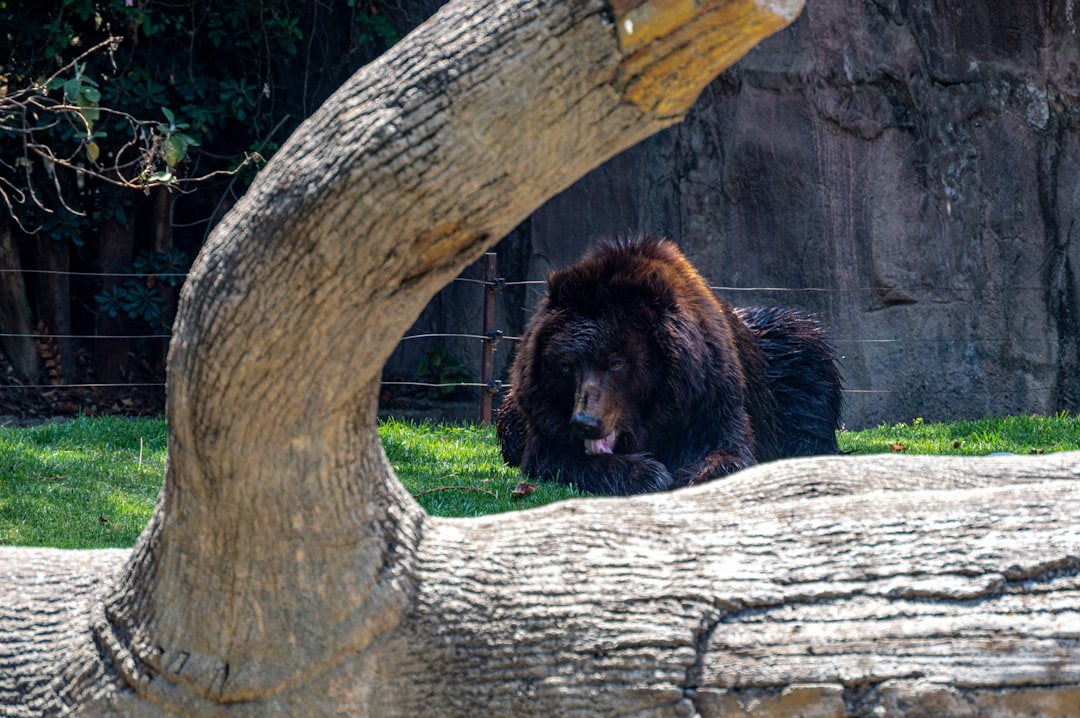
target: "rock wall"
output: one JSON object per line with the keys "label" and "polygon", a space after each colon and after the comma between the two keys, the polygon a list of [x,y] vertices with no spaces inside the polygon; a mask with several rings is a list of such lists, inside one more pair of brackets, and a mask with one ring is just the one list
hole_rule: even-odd
{"label": "rock wall", "polygon": [[[851,428],[922,417],[932,420],[1080,408],[1080,1],[946,3],[932,0],[848,3],[812,0],[793,26],[765,42],[707,88],[685,122],[611,160],[547,203],[498,247],[502,275],[509,279],[542,279],[549,268],[574,261],[591,238],[628,229],[649,229],[674,239],[734,304],[783,304],[820,312],[842,355],[847,388],[845,423]],[[479,295],[474,284],[449,287],[425,312],[413,331],[479,331]],[[508,334],[518,334],[539,288],[517,285],[501,293],[497,320]],[[407,375],[424,351],[415,341],[395,355],[388,370]],[[466,366],[478,366],[478,341],[447,345]],[[511,353],[503,342],[496,373],[502,373]]]}

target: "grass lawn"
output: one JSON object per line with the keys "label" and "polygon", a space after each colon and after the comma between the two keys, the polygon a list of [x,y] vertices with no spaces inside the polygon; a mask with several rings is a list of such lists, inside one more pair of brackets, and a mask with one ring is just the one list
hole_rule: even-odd
{"label": "grass lawn", "polygon": [[0,428],[0,544],[53,546],[63,548],[124,547],[132,545],[148,521],[163,479],[166,449],[165,419],[143,419],[112,417],[80,418],[62,423],[50,423],[28,428]]}
{"label": "grass lawn", "polygon": [[[86,548],[131,546],[148,520],[163,479],[166,450],[165,420],[111,417],[84,418],[26,428],[0,428],[0,544]],[[492,428],[472,425],[450,424],[415,424],[390,421],[380,424],[380,433],[388,458],[404,484],[430,514],[445,516],[471,516],[536,506],[579,495],[573,489],[554,485],[525,483],[519,472],[503,465]],[[900,451],[905,453],[979,455],[1002,451],[1023,454],[1080,449],[1080,419],[1064,414],[1051,417],[1007,417],[968,422],[928,423],[918,420],[856,432],[842,431],[839,436],[841,451],[860,454]]]}

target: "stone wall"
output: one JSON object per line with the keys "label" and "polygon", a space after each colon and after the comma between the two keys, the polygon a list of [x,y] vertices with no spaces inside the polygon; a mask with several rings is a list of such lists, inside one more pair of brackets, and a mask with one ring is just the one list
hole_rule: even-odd
{"label": "stone wall", "polygon": [[[764,43],[707,88],[685,122],[611,160],[547,203],[498,246],[501,273],[509,279],[542,279],[549,268],[574,261],[591,238],[629,229],[646,229],[666,235],[680,244],[707,277],[735,304],[784,304],[820,312],[842,355],[848,393],[845,423],[852,428],[920,417],[932,420],[1080,408],[1080,2],[948,3],[926,0],[849,3],[811,0],[794,25]],[[457,285],[438,297],[417,323],[416,331],[479,331],[479,295],[474,286]],[[538,289],[516,286],[501,294],[498,321],[509,334],[518,334]],[[396,354],[388,370],[407,375],[425,350],[416,341]],[[476,340],[449,347],[468,366],[478,366]],[[501,373],[511,353],[504,341],[496,368]]]}

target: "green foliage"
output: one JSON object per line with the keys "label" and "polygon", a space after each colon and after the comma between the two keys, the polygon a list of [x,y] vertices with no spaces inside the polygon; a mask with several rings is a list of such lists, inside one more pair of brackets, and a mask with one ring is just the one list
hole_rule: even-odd
{"label": "green foliage", "polygon": [[185,159],[190,148],[199,146],[200,141],[182,131],[191,127],[188,123],[177,123],[173,113],[167,106],[160,109],[167,119],[167,123],[158,123],[156,127],[161,139],[163,147],[162,154],[167,166],[172,169]]}
{"label": "green foliage", "polygon": [[164,252],[140,252],[135,258],[132,268],[135,273],[152,277],[158,282],[173,286],[178,286],[191,264],[191,260],[186,253],[174,247]]}
{"label": "green foliage", "polygon": [[73,65],[74,75],[68,78],[56,77],[45,86],[47,90],[63,89],[63,102],[76,105],[79,109],[79,113],[85,123],[85,133],[87,137],[93,137],[93,124],[100,119],[100,105],[101,95],[97,81],[90,77],[84,76],[87,63],[77,63]]}
{"label": "green foliage", "polygon": [[457,389],[457,384],[470,382],[472,376],[466,366],[454,357],[450,356],[444,344],[438,343],[433,346],[419,363],[417,367],[417,374],[429,383],[444,385],[437,388],[435,394],[448,395]]}
{"label": "green foliage", "polygon": [[85,217],[76,214],[62,206],[49,213],[41,223],[42,233],[57,242],[69,242],[76,246],[82,246],[84,242],[84,235],[88,228],[88,223]]}
{"label": "green foliage", "polygon": [[[20,304],[38,308],[45,327],[70,327],[75,336],[97,332],[135,334],[143,323],[157,333],[170,323],[179,276],[188,262],[160,256],[135,258],[130,278],[98,284],[81,277],[84,272],[113,271],[136,251],[176,244],[193,253],[268,158],[300,122],[361,66],[379,55],[419,18],[408,17],[401,3],[342,0],[240,0],[226,4],[193,0],[44,0],[33,2],[0,1],[0,222],[7,222],[25,267],[68,266],[70,277],[25,282]],[[59,345],[57,362],[82,374],[100,362],[79,362],[76,351],[106,352],[117,344],[81,340]],[[44,300],[53,280],[70,288],[67,306]],[[127,356],[108,358],[117,375],[128,374]],[[157,353],[158,349],[145,342],[135,351]]]}
{"label": "green foliage", "polygon": [[235,79],[227,78],[220,83],[220,89],[218,95],[222,104],[222,109],[241,121],[248,119],[248,115],[257,105],[257,98],[256,87],[250,84],[246,78]]}
{"label": "green foliage", "polygon": [[113,318],[125,313],[131,319],[142,320],[156,330],[164,326],[166,299],[161,290],[162,286],[175,286],[181,283],[190,261],[185,253],[175,248],[165,252],[140,252],[129,270],[136,276],[111,285],[94,295],[96,310]]}
{"label": "green foliage", "polygon": [[[367,2],[360,9],[350,0],[243,0],[235,3],[147,0],[53,0],[30,3],[4,3],[0,46],[0,78],[8,88],[29,89],[17,105],[10,95],[0,97],[0,161],[11,167],[24,153],[26,132],[67,166],[89,163],[88,169],[136,183],[173,184],[183,179],[198,159],[203,173],[238,165],[247,148],[255,146],[266,157],[265,140],[282,138],[362,63],[367,63],[399,38],[395,23],[410,22],[393,3]],[[51,181],[51,172],[31,154],[29,172],[10,179],[15,186],[37,192]],[[136,157],[135,146],[152,134],[148,156]],[[317,54],[323,42],[342,53],[320,58]],[[28,129],[12,119],[19,108],[32,124]],[[97,52],[86,52],[113,37],[118,41]],[[88,211],[72,197],[66,200],[75,211]],[[93,186],[79,194],[94,194]],[[31,216],[25,226],[35,227]]]}
{"label": "green foliage", "polygon": [[[369,11],[361,11],[356,15],[357,41],[362,44],[367,43],[379,43],[389,48],[400,39],[396,30],[386,15]],[[348,0],[349,7],[355,7],[355,0]]]}
{"label": "green foliage", "polygon": [[152,325],[160,325],[165,307],[165,301],[161,294],[151,285],[142,281],[128,280],[122,284],[121,308],[133,319],[141,319]]}
{"label": "green foliage", "polygon": [[[82,418],[70,422],[26,428],[0,428],[0,544],[87,548],[132,545],[151,515],[164,473],[167,434],[164,419]],[[415,423],[387,420],[378,429],[387,457],[404,486],[432,515],[469,517],[532,507],[579,496],[575,490],[554,484],[524,484],[520,472],[502,463],[493,428],[474,425]],[[1080,449],[1080,419],[1063,412],[1051,417],[1003,417],[976,421],[934,424],[919,420],[861,431],[840,433],[841,450],[861,454],[888,452],[901,443],[906,453],[949,454],[983,454],[1002,451],[1021,454]]]}

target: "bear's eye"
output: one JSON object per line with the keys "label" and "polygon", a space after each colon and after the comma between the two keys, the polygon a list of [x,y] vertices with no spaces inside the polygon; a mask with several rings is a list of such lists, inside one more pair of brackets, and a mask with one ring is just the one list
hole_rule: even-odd
{"label": "bear's eye", "polygon": [[573,365],[568,361],[563,360],[559,364],[559,368],[560,372],[564,375],[568,375],[572,374],[573,370]]}
{"label": "bear's eye", "polygon": [[622,358],[617,357],[613,358],[609,361],[609,371],[619,371],[624,367],[625,363]]}

